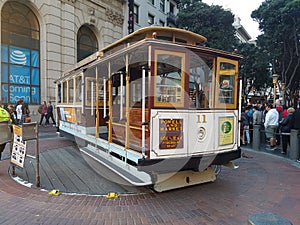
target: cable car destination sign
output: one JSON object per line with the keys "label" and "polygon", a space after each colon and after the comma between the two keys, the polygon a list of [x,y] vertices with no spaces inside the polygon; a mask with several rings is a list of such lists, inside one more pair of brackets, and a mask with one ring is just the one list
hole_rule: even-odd
{"label": "cable car destination sign", "polygon": [[159,138],[160,142],[159,147],[161,149],[170,149],[183,148],[183,119],[159,119]]}

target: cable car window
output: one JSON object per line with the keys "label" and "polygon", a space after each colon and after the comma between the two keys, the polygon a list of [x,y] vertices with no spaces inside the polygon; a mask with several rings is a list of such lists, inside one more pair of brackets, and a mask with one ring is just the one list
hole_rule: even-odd
{"label": "cable car window", "polygon": [[234,61],[222,58],[218,58],[217,61],[218,61],[217,65],[216,90],[217,88],[216,94],[217,92],[216,99],[216,105],[217,107],[228,108],[236,108],[237,104],[237,87],[238,83],[237,70],[238,70],[237,61]]}
{"label": "cable car window", "polygon": [[67,100],[68,91],[67,86],[67,82],[65,81],[61,84],[63,84],[63,101],[61,102],[65,103],[69,102]]}
{"label": "cable car window", "polygon": [[96,92],[96,79],[91,77],[86,77],[85,80],[85,99],[86,105],[91,106],[95,106]]}
{"label": "cable car window", "polygon": [[190,60],[190,69],[189,86],[190,108],[205,109],[210,108],[212,103],[212,63],[213,65],[212,59],[204,59],[197,55],[191,55]]}
{"label": "cable car window", "polygon": [[157,50],[155,55],[156,59],[155,60],[156,64],[155,71],[156,78],[155,79],[155,105],[160,106],[170,107],[183,106],[184,102],[184,68],[184,53],[171,52],[167,51]]}
{"label": "cable car window", "polygon": [[82,100],[82,76],[80,75],[76,77],[75,80],[76,89],[75,90],[75,101],[76,103],[80,103]]}
{"label": "cable car window", "polygon": [[69,89],[69,100],[68,98],[69,101],[67,102],[72,103],[74,102],[74,80],[72,79],[68,81]]}

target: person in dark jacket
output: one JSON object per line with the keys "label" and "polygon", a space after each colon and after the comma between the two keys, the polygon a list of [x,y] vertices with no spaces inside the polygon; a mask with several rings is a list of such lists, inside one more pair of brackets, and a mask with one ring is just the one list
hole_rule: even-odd
{"label": "person in dark jacket", "polygon": [[50,123],[49,119],[51,118],[53,125],[55,124],[55,121],[53,113],[53,107],[50,100],[49,102],[48,100],[47,109],[46,124],[47,125],[49,125],[49,121]]}
{"label": "person in dark jacket", "polygon": [[292,125],[291,129],[293,129],[300,130],[300,108],[297,108],[293,114],[292,117]]}
{"label": "person in dark jacket", "polygon": [[243,135],[242,144],[245,145],[246,143],[250,144],[250,134],[249,130],[250,120],[249,115],[248,117],[249,108],[244,108],[246,109],[243,109],[241,114],[241,118],[243,129]]}
{"label": "person in dark jacket", "polygon": [[282,122],[280,122],[281,131],[282,143],[282,154],[286,154],[287,152],[287,146],[290,145],[290,132],[292,125],[292,118],[293,114],[295,111],[295,109],[291,107],[287,109],[288,115],[287,117],[282,120]]}

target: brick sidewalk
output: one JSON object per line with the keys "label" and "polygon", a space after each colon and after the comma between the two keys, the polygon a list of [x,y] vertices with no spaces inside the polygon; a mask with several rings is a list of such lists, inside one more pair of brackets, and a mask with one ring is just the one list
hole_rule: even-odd
{"label": "brick sidewalk", "polygon": [[237,160],[240,169],[234,170],[223,168],[216,182],[160,193],[133,195],[122,195],[117,199],[107,199],[102,196],[90,196],[62,195],[58,197],[50,196],[44,191],[20,185],[9,176],[7,170],[9,164],[8,160],[0,161],[0,224],[131,224],[184,224],[235,225],[247,224],[248,215],[258,212],[270,212],[279,214],[289,220],[295,225],[299,224],[300,218],[300,189],[299,168],[284,160],[265,154],[249,151],[244,151],[244,158]]}

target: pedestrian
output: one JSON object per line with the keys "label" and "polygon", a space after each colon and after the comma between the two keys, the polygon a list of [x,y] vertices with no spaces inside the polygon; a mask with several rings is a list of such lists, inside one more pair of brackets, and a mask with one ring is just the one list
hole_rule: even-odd
{"label": "pedestrian", "polygon": [[287,117],[282,120],[279,124],[281,133],[282,141],[282,149],[281,153],[284,154],[288,153],[287,152],[287,146],[290,145],[290,132],[292,125],[292,118],[293,114],[295,111],[295,109],[291,107],[287,109],[288,115]]}
{"label": "pedestrian", "polygon": [[18,101],[16,108],[16,120],[17,118],[16,124],[18,125],[22,125],[23,121],[22,122],[23,117],[22,102],[20,101]]}
{"label": "pedestrian", "polygon": [[278,124],[279,114],[276,109],[274,109],[272,104],[268,104],[266,107],[267,112],[266,115],[264,124],[266,136],[267,138],[270,142],[270,148],[271,150],[275,150],[276,148],[276,131],[278,127]]}
{"label": "pedestrian", "polygon": [[31,122],[30,113],[29,107],[28,103],[24,102],[22,98],[21,100],[22,104],[22,109],[23,117],[22,121],[24,124],[24,122],[26,123]]}
{"label": "pedestrian", "polygon": [[250,136],[249,129],[250,119],[248,115],[249,110],[248,106],[247,108],[243,109],[241,114],[241,118],[243,129],[243,137],[242,144],[245,145],[246,143],[250,144]]}
{"label": "pedestrian", "polygon": [[252,108],[253,112],[253,125],[261,125],[262,123],[262,112],[258,110],[258,107],[257,106],[253,106]]}
{"label": "pedestrian", "polygon": [[8,111],[9,111],[9,108],[7,103],[4,103],[3,108]]}
{"label": "pedestrian", "polygon": [[[295,129],[299,131],[300,131],[300,108],[297,108],[293,114],[291,120],[291,129]],[[300,158],[296,161],[300,163]]]}
{"label": "pedestrian", "polygon": [[283,108],[282,117],[283,119],[287,117],[289,113],[288,114],[287,108],[288,110],[287,106],[284,105]]}
{"label": "pedestrian", "polygon": [[47,123],[47,116],[46,118],[47,114],[47,106],[46,101],[43,101],[42,105],[40,106],[41,112],[41,116],[39,125],[42,125],[43,120],[45,117]]}
{"label": "pedestrian", "polygon": [[48,101],[47,109],[46,124],[47,125],[49,125],[49,119],[51,118],[53,125],[55,125],[56,121],[55,123],[53,112],[53,107],[51,103],[51,101]]}
{"label": "pedestrian", "polygon": [[[278,122],[278,123],[282,121],[283,117],[283,106],[281,105],[281,101],[278,99],[276,99],[275,104],[276,109],[279,115]],[[280,133],[279,126],[277,126],[276,135],[276,145],[279,146],[280,144],[281,139],[280,136],[279,131]]]}
{"label": "pedestrian", "polygon": [[[10,116],[7,110],[1,107],[0,108],[0,121],[5,121],[10,119]],[[7,143],[3,143],[1,144],[0,145],[0,159],[1,161],[2,153],[4,151],[6,144]]]}
{"label": "pedestrian", "polygon": [[15,111],[13,106],[11,104],[9,107],[9,112],[12,125],[13,124],[17,124],[16,112]]}

